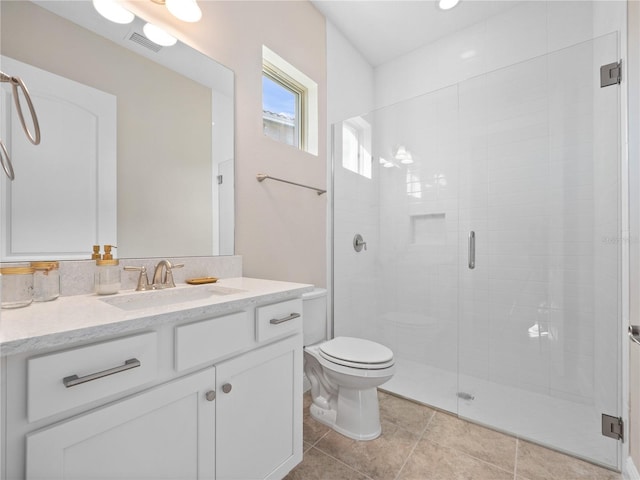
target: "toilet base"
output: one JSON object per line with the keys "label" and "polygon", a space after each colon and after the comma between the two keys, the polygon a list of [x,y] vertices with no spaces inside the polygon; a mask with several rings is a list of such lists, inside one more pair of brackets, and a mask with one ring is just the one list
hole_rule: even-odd
{"label": "toilet base", "polygon": [[362,390],[340,387],[337,402],[337,409],[324,409],[312,403],[310,410],[311,416],[316,420],[328,426],[344,436],[360,441],[372,440],[380,436],[381,430],[377,392],[376,388]]}

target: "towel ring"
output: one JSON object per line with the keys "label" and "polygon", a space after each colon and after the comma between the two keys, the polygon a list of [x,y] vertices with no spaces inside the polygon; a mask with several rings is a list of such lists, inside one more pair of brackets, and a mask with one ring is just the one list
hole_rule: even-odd
{"label": "towel ring", "polygon": [[11,160],[8,153],[4,143],[0,138],[0,163],[3,169],[10,180],[14,180],[15,176]]}
{"label": "towel ring", "polygon": [[[13,92],[14,101],[21,124],[28,139],[33,145],[39,145],[41,137],[39,123],[31,97],[23,81],[20,77],[12,77],[1,72],[0,73],[0,82],[7,82],[11,84]],[[19,97],[21,88],[22,94],[27,103],[33,122],[34,132],[33,134],[28,130]]]}

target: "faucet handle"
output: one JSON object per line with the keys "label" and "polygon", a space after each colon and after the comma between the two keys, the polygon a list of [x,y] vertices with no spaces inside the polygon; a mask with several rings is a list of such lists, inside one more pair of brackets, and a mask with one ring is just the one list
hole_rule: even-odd
{"label": "faucet handle", "polygon": [[170,288],[175,287],[175,283],[173,277],[173,272],[172,274],[173,269],[180,268],[184,267],[184,264],[176,264],[172,265],[166,269],[166,276],[165,280],[164,285]]}
{"label": "faucet handle", "polygon": [[144,266],[139,267],[133,266],[125,266],[123,270],[130,271],[139,271],[140,273],[137,286],[135,291],[141,291],[148,290],[152,287],[149,284],[146,267]]}

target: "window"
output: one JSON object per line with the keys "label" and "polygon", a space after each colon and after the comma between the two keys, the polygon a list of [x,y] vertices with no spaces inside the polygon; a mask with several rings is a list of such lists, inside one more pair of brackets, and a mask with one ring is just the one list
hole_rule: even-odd
{"label": "window", "polygon": [[306,75],[287,62],[265,46],[263,46],[262,90],[263,120],[263,131],[266,136],[275,140],[298,148],[314,155],[318,155],[318,85]]}
{"label": "window", "polygon": [[370,179],[372,175],[371,138],[371,128],[369,123],[361,117],[356,117],[343,122],[342,131],[342,166],[347,169]]}
{"label": "window", "polygon": [[263,130],[265,135],[273,139],[299,148],[304,149],[304,126],[306,91],[304,87],[267,62],[263,66],[262,88],[263,94]]}

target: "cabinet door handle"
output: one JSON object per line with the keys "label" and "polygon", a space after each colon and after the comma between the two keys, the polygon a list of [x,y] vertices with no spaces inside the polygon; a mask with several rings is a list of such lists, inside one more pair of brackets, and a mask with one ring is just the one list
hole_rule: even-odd
{"label": "cabinet door handle", "polygon": [[68,388],[91,381],[128,370],[141,366],[141,362],[136,357],[128,360],[122,365],[105,370],[81,377],[74,375],[63,378],[63,384]]}
{"label": "cabinet door handle", "polygon": [[222,387],[223,392],[225,393],[229,393],[232,389],[232,385],[229,383],[225,383]]}
{"label": "cabinet door handle", "polygon": [[291,314],[285,317],[278,319],[275,318],[270,320],[270,324],[276,325],[279,324],[298,318],[301,316],[299,313],[291,313]]}

